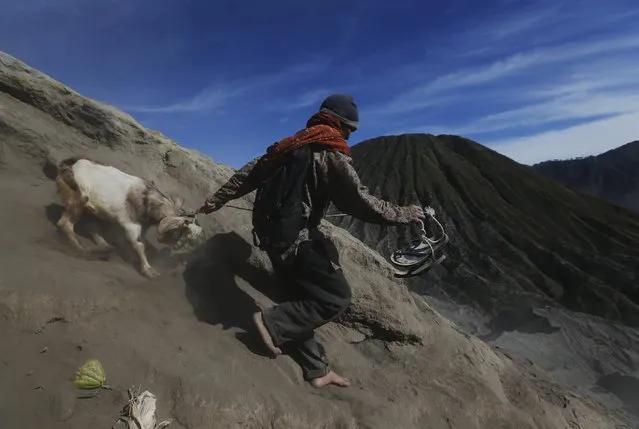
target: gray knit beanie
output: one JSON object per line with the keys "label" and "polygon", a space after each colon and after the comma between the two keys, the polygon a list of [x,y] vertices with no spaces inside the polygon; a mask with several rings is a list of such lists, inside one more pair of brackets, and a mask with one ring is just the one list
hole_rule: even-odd
{"label": "gray knit beanie", "polygon": [[359,129],[359,115],[358,108],[352,96],[348,94],[337,93],[329,96],[323,101],[320,107],[320,111],[331,113],[338,117],[343,123],[355,130]]}

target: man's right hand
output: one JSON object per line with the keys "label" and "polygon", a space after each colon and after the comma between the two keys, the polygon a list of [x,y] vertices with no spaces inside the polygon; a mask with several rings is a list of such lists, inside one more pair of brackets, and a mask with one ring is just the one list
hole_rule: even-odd
{"label": "man's right hand", "polygon": [[409,219],[411,223],[416,223],[422,230],[424,227],[424,221],[426,216],[422,207],[415,205],[411,205],[407,207],[409,215]]}

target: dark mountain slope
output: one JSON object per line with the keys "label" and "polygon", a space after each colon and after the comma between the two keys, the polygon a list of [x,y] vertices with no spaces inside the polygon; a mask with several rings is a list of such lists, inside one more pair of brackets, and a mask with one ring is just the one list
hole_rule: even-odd
{"label": "dark mountain slope", "polygon": [[[597,315],[639,327],[639,290],[637,273],[639,266],[639,215],[596,198],[577,193],[535,171],[470,140],[450,135],[437,136],[420,134],[376,138],[353,146],[354,164],[364,182],[374,193],[386,199],[404,204],[420,202],[434,206],[451,239],[444,270],[437,269],[410,282],[413,286],[428,292],[444,294],[459,303],[470,304],[494,316],[507,310],[535,307],[556,302],[570,309]],[[345,228],[385,256],[411,237],[408,229],[365,224],[350,217],[333,218],[333,223]]]}
{"label": "dark mountain slope", "polygon": [[563,183],[568,186],[581,192],[602,198],[611,202],[639,212],[639,141],[635,141],[599,155],[570,160],[557,160],[547,161],[533,165],[534,169],[545,175]]}

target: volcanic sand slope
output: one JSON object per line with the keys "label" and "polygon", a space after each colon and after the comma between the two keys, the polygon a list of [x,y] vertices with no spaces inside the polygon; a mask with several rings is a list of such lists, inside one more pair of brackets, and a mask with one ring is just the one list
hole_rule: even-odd
{"label": "volcanic sand slope", "polygon": [[[494,316],[504,308],[546,304],[557,302],[572,310],[585,312],[639,327],[639,215],[596,198],[579,194],[527,167],[474,142],[457,136],[420,134],[377,138],[353,146],[354,164],[364,182],[375,195],[403,204],[422,203],[433,205],[451,240],[447,250],[449,258],[444,264],[448,270],[440,279],[446,290],[461,302],[476,305]],[[408,228],[392,228],[364,223],[349,216],[333,220],[385,256],[412,237]]]}
{"label": "volcanic sand slope", "polygon": [[578,159],[546,161],[533,165],[534,169],[545,175],[554,179],[580,192],[599,197],[611,202],[639,212],[639,141],[635,141],[595,156],[590,156]]}
{"label": "volcanic sand slope", "polygon": [[[83,97],[4,53],[0,56],[0,238],[4,248],[0,271],[0,428],[110,427],[125,401],[125,389],[138,384],[158,395],[158,418],[176,418],[171,428],[322,428],[593,428],[629,427],[618,416],[595,402],[554,385],[533,365],[517,362],[472,336],[466,336],[393,278],[387,262],[344,231],[327,225],[341,250],[342,263],[354,290],[354,304],[342,319],[319,330],[335,368],[349,376],[355,385],[348,389],[314,390],[301,381],[299,369],[287,356],[273,360],[260,356],[261,349],[247,333],[251,311],[268,304],[269,267],[263,254],[251,247],[249,214],[226,208],[202,220],[210,239],[205,245],[179,258],[150,245],[151,263],[164,274],[153,282],[140,276],[129,262],[115,255],[108,261],[79,258],[59,236],[54,225],[60,212],[51,177],[52,162],[74,154],[84,154],[157,182],[166,191],[180,193],[192,207],[229,177],[233,171],[140,126],[130,117],[110,107]],[[113,389],[91,399],[76,399],[72,382],[74,370],[88,358],[100,358]]]}

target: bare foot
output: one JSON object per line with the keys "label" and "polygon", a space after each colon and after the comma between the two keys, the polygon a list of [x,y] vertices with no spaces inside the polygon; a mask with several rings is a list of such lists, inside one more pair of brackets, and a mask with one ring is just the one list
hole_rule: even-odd
{"label": "bare foot", "polygon": [[269,350],[275,355],[279,355],[282,353],[281,350],[273,345],[273,342],[271,337],[263,322],[261,312],[256,312],[258,313],[254,313],[253,318],[254,322],[263,341]]}
{"label": "bare foot", "polygon": [[347,379],[339,375],[332,371],[330,371],[326,376],[320,377],[314,379],[310,382],[312,386],[318,389],[326,386],[332,384],[341,387],[346,387],[350,386],[350,381]]}

